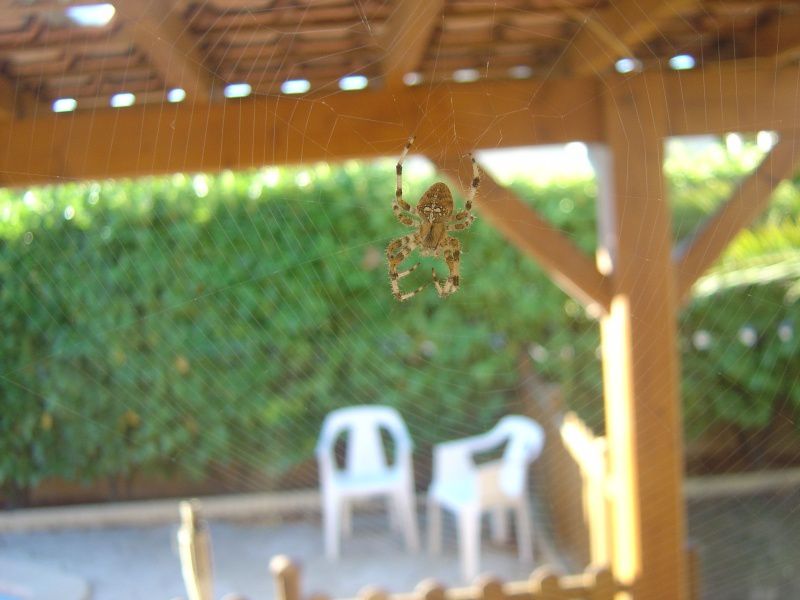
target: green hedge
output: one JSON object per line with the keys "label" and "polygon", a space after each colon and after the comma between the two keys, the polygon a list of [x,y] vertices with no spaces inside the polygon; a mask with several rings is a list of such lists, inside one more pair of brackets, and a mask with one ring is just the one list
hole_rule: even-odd
{"label": "green hedge", "polygon": [[[579,311],[562,309],[568,301],[538,271],[481,221],[464,234],[463,291],[442,302],[431,290],[402,305],[391,298],[383,255],[388,240],[407,231],[391,217],[392,169],[388,164],[366,167],[352,164],[340,170],[285,171],[277,183],[274,170],[243,176],[175,177],[138,183],[71,185],[27,192],[22,199],[7,195],[2,205],[7,214],[0,251],[3,377],[0,381],[4,416],[0,424],[0,478],[8,485],[29,486],[50,475],[85,481],[140,472],[174,471],[200,476],[210,467],[241,463],[277,474],[311,456],[320,421],[331,408],[352,403],[385,402],[401,409],[419,446],[487,427],[503,412],[517,380],[516,359],[531,340],[563,340],[594,327]],[[590,211],[593,188],[581,181],[557,191]],[[410,193],[418,195],[430,181],[409,181]],[[578,241],[590,248],[593,233]],[[420,268],[421,279],[430,279],[429,270]]]}
{"label": "green hedge", "polygon": [[[335,406],[382,401],[401,410],[419,447],[489,427],[514,398],[519,354],[531,350],[543,375],[564,383],[567,399],[592,423],[602,419],[598,329],[577,304],[552,285],[533,262],[523,257],[481,220],[459,236],[464,246],[461,292],[442,302],[430,288],[411,302],[399,304],[390,295],[383,252],[388,241],[407,232],[391,215],[393,166],[385,162],[231,175],[161,178],[135,183],[74,184],[0,196],[0,315],[2,319],[0,395],[0,478],[7,489],[29,487],[51,475],[79,481],[162,472],[201,477],[211,468],[244,465],[276,477],[311,456],[322,417]],[[797,355],[797,341],[776,346],[775,359],[735,361],[750,356],[739,343],[731,368],[747,385],[715,373],[720,360],[728,360],[722,340],[736,340],[740,320],[756,321],[759,328],[798,322],[798,302],[787,300],[786,283],[722,292],[727,313],[718,312],[719,299],[694,303],[682,320],[686,402],[702,402],[702,411],[686,409],[694,430],[721,419],[743,427],[763,426],[767,408],[752,412],[749,403],[771,403],[789,390],[797,377],[790,360]],[[520,183],[515,188],[588,253],[595,247],[594,183],[577,179],[543,186]],[[693,219],[692,184],[673,176],[688,192],[673,189],[682,225]],[[690,342],[698,328],[710,330],[719,347],[701,354]],[[408,176],[407,195],[415,200],[432,179]],[[431,261],[425,261],[417,282],[429,281]],[[795,189],[786,203],[800,207]]]}

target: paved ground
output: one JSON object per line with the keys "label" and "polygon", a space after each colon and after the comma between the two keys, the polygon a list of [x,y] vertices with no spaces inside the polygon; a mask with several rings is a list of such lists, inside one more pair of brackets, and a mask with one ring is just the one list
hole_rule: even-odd
{"label": "paved ground", "polygon": [[[409,591],[420,579],[432,576],[449,585],[460,584],[453,529],[446,532],[444,555],[440,558],[406,555],[398,538],[386,532],[381,517],[366,515],[356,519],[355,537],[343,545],[344,560],[334,565],[322,558],[319,522],[307,521],[284,523],[211,523],[216,579],[216,597],[236,590],[252,600],[267,600],[274,597],[268,567],[270,557],[284,552],[303,562],[303,587],[306,592],[325,591],[337,597],[351,597],[365,585],[378,583],[390,591]],[[800,598],[800,492],[692,502],[689,508],[689,533],[698,546],[701,557],[703,600],[791,600]],[[32,562],[82,579],[91,586],[93,600],[166,600],[184,595],[175,543],[176,526],[56,531],[0,535],[0,565],[3,561]],[[506,579],[525,578],[532,568],[518,564],[512,548],[496,548],[484,542],[483,567]]]}
{"label": "paved ground", "polygon": [[[323,591],[337,597],[352,597],[365,585],[379,584],[389,591],[408,591],[424,578],[432,576],[448,585],[460,584],[454,534],[446,531],[445,551],[440,558],[432,558],[425,555],[410,556],[404,551],[400,538],[387,532],[381,518],[367,515],[355,520],[354,538],[343,543],[343,560],[333,565],[322,557],[320,525],[314,522],[242,524],[211,522],[217,598],[235,590],[252,600],[267,600],[273,598],[272,582],[268,569],[269,559],[278,554],[287,554],[300,560],[303,566],[303,588],[306,592]],[[94,600],[164,600],[185,595],[175,543],[176,527],[126,528],[54,531],[0,536],[0,558],[33,561],[85,579],[91,586]],[[519,564],[512,548],[496,548],[485,542],[482,555],[482,567],[506,579],[526,578],[533,567]]]}
{"label": "paved ground", "polygon": [[692,503],[689,508],[689,535],[696,543],[700,554],[703,600],[800,600],[800,492],[780,494],[768,494],[730,499],[715,499]]}

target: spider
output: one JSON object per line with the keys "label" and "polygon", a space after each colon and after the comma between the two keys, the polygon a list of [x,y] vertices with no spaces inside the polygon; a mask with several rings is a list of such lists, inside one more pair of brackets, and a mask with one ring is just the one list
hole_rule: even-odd
{"label": "spider", "polygon": [[392,241],[386,250],[392,294],[399,301],[405,301],[421,291],[424,285],[410,292],[400,292],[399,281],[410,274],[419,266],[419,262],[404,271],[398,272],[398,267],[415,249],[419,249],[422,256],[444,257],[449,271],[448,279],[440,281],[432,268],[432,279],[439,297],[444,298],[458,291],[460,282],[459,269],[461,245],[458,239],[448,236],[449,232],[467,229],[475,219],[471,211],[473,201],[480,182],[479,170],[473,154],[469,155],[472,163],[473,177],[463,211],[453,214],[454,204],[451,192],[446,184],[439,182],[432,184],[421,197],[415,208],[403,200],[402,183],[402,164],[414,140],[413,135],[406,144],[396,166],[397,184],[393,208],[394,214],[403,225],[416,228],[413,232]]}

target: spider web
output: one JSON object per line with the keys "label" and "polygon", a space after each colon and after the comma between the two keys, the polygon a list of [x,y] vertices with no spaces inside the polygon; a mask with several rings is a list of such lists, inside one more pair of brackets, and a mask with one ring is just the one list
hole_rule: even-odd
{"label": "spider web", "polygon": [[[4,247],[18,253],[35,244],[50,244],[47,262],[33,264],[6,259],[1,291],[24,285],[33,291],[28,303],[14,306],[8,326],[27,342],[47,347],[3,366],[0,379],[4,394],[42,405],[42,414],[34,425],[46,436],[63,422],[78,420],[97,438],[135,436],[143,429],[186,431],[186,438],[160,450],[166,461],[181,466],[194,438],[197,452],[220,453],[225,460],[196,461],[208,485],[200,491],[288,490],[316,486],[312,444],[325,413],[340,405],[387,402],[399,407],[416,441],[415,468],[421,486],[430,478],[431,444],[476,433],[504,414],[518,409],[519,356],[524,353],[541,376],[559,379],[568,406],[601,433],[603,413],[597,326],[578,304],[546,280],[541,270],[502,240],[481,217],[469,231],[456,234],[464,246],[461,290],[444,304],[429,289],[406,305],[392,299],[382,258],[386,244],[407,230],[391,218],[395,163],[406,139],[396,138],[397,153],[377,161],[316,162],[305,166],[266,167],[241,173],[185,174],[121,183],[65,182],[59,189],[10,189],[2,199]],[[771,210],[739,238],[695,289],[693,302],[680,313],[684,419],[689,475],[782,469],[796,464],[798,449],[792,391],[798,386],[798,283],[796,189],[784,184]],[[704,598],[790,598],[800,587],[793,547],[800,525],[797,489],[790,486],[756,492],[710,494],[698,478],[687,498],[688,534],[700,550]],[[439,175],[433,165],[476,149],[480,165],[498,181],[508,184],[578,246],[590,253],[596,247],[595,216],[585,210],[598,191],[587,147],[579,141],[557,148],[467,147],[455,120],[408,132],[419,138],[404,167],[404,198],[412,204]],[[775,141],[773,134],[746,131],[719,138],[669,140],[665,156],[671,196],[685,199],[672,214],[676,243],[722,203],[739,177],[753,169]],[[479,67],[453,68],[443,37],[434,37],[426,70],[413,85],[424,92],[420,118],[428,114],[431,99],[515,68],[493,54]],[[557,66],[587,22],[576,16],[575,26],[560,33],[548,68],[534,74],[544,83],[557,78]],[[35,537],[14,540],[24,553],[68,564],[69,545],[82,543],[78,535],[37,554]],[[330,108],[332,99],[348,93],[334,76],[315,83],[307,102]],[[304,148],[332,144],[295,125],[274,130],[278,146],[299,140]],[[509,9],[520,17],[535,16],[539,3],[484,3],[497,27]],[[377,42],[380,25],[400,7],[385,2],[380,20],[372,18],[368,4],[357,2],[366,34]],[[529,336],[519,330],[536,311],[536,296],[561,309],[551,322],[539,322]],[[74,237],[54,235],[57,226],[91,230],[95,221],[105,225],[93,233],[93,252],[82,252]],[[356,538],[385,539],[385,523],[371,514],[356,519]],[[642,57],[646,64],[673,41],[672,31],[659,28]],[[550,510],[537,493],[534,500],[544,535],[558,542],[549,525]],[[735,173],[700,181],[685,175],[692,165],[723,173],[733,163]],[[151,279],[161,286],[146,303],[125,300]],[[278,74],[249,72],[255,90],[276,87]],[[694,19],[681,18],[680,27],[701,37],[696,21],[718,17],[705,8]],[[75,369],[82,369],[80,384],[39,383]],[[105,347],[109,363],[95,370],[81,361]],[[456,531],[445,528],[445,556],[455,561]],[[81,307],[74,322],[63,323],[62,303]],[[289,5],[263,3],[253,15],[289,10]],[[267,582],[235,582],[233,588],[263,592]],[[364,70],[374,72],[390,49],[379,49]],[[750,386],[736,378],[737,364],[754,372]],[[720,44],[714,57],[696,55],[697,61],[725,58],[731,49]],[[63,439],[64,461],[83,464]],[[504,576],[524,578],[530,568],[515,566]],[[174,561],[171,590],[180,593],[179,569]],[[587,237],[570,220],[588,217]],[[418,274],[427,274],[442,261],[426,260]],[[13,354],[15,335],[5,333],[7,357]],[[251,422],[271,423],[267,440]],[[487,106],[504,105],[487,87]],[[83,298],[80,285],[99,292],[101,297]],[[697,393],[704,388],[725,392],[718,398]],[[721,448],[709,460],[701,444]],[[474,139],[492,139],[489,127]],[[103,404],[116,406],[111,421]],[[75,293],[59,286],[74,280]],[[534,72],[516,68],[521,80]],[[396,123],[377,119],[375,127]]]}

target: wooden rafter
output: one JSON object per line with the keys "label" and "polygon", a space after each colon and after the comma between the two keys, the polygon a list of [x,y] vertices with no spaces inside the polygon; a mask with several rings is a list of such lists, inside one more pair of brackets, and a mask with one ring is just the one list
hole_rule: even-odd
{"label": "wooden rafter", "polygon": [[617,59],[634,56],[633,48],[655,36],[665,22],[695,7],[700,0],[622,0],[618,2],[609,3],[609,7],[588,16],[584,21],[582,29],[568,48],[564,57],[568,69],[575,74],[582,75],[604,73]]}
{"label": "wooden rafter", "polygon": [[800,149],[794,136],[778,142],[757,168],[738,185],[727,201],[692,234],[680,243],[675,249],[673,258],[676,270],[676,297],[680,299],[686,296],[694,283],[717,259],[727,246],[741,230],[749,225],[766,207],[775,188],[784,179],[789,176],[800,161]]}
{"label": "wooden rafter", "polygon": [[444,4],[444,0],[411,0],[396,3],[385,25],[385,30],[380,43],[386,54],[383,63],[383,67],[385,83],[391,87],[403,86],[403,75],[417,69],[422,59],[436,25]]}
{"label": "wooden rafter", "polygon": [[770,22],[757,27],[755,36],[752,42],[753,46],[752,51],[756,56],[773,57],[778,64],[783,64],[796,59],[800,56],[800,14],[796,13],[791,15],[779,15]]}
{"label": "wooden rafter", "polygon": [[[540,264],[558,286],[585,306],[592,308],[596,314],[608,311],[611,298],[609,281],[599,273],[592,260],[562,233],[555,228],[510,190],[498,184],[486,171],[482,169],[480,194],[475,202],[480,214],[484,217],[515,246]],[[469,162],[458,156],[449,155],[446,159],[431,158],[438,169],[452,177],[455,183],[471,181],[472,171]]]}
{"label": "wooden rafter", "polygon": [[163,78],[167,86],[182,87],[193,101],[207,101],[213,93],[213,79],[210,72],[204,66],[202,57],[195,42],[188,33],[188,27],[175,9],[174,2],[165,0],[152,1],[130,0],[117,0],[115,3],[118,17],[125,22],[122,35],[126,36],[147,54],[152,64]]}

